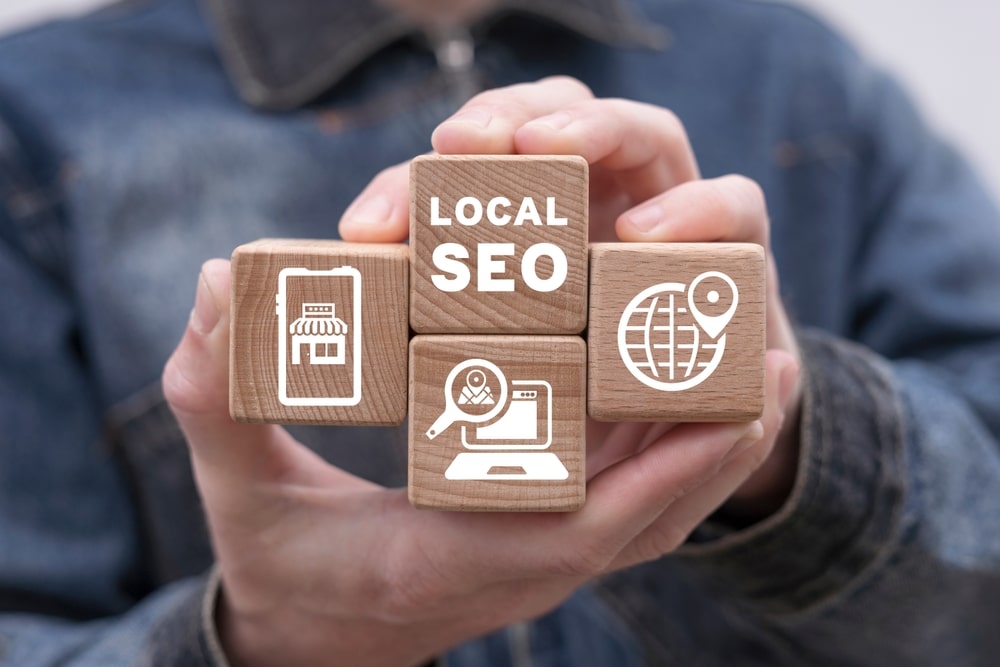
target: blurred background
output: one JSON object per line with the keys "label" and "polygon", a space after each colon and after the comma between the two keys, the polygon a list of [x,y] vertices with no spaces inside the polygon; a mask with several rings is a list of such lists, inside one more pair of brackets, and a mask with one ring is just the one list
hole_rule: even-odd
{"label": "blurred background", "polygon": [[[978,168],[995,196],[1000,197],[1000,41],[995,36],[1000,23],[1000,3],[993,0],[907,0],[788,0],[824,17],[846,34],[871,58],[896,74],[922,106],[925,114],[944,136],[960,146]],[[110,0],[0,0],[0,34],[28,27],[33,24],[61,16],[84,12],[108,3]]]}

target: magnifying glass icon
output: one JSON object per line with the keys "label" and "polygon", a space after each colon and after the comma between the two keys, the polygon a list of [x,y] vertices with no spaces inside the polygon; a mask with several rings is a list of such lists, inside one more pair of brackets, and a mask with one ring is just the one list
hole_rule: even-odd
{"label": "magnifying glass icon", "polygon": [[[456,421],[462,421],[470,423],[482,423],[490,420],[497,416],[507,403],[508,393],[508,384],[505,376],[498,366],[491,362],[483,359],[468,359],[458,364],[452,369],[447,377],[444,388],[445,400],[445,409],[426,432],[427,438],[432,440],[449,427]],[[454,384],[462,372],[471,368],[484,369],[493,373],[499,382],[499,394],[492,408],[482,414],[470,414],[458,406],[455,401]]]}

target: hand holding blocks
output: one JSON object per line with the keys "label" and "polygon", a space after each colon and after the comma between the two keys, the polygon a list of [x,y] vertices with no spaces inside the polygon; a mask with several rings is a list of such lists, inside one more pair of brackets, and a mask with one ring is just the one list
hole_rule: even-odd
{"label": "hand holding blocks", "polygon": [[[585,415],[608,421],[743,421],[757,418],[764,409],[764,249],[752,244],[594,244],[588,248],[588,167],[580,157],[439,156],[414,159],[411,169],[411,246],[407,247],[311,241],[262,241],[238,248],[233,257],[231,413],[239,421],[335,424],[394,424],[405,417],[408,395],[410,424],[409,487],[411,502],[418,507],[484,511],[568,511],[582,506],[585,493]],[[410,343],[407,363],[409,325],[419,333]],[[587,325],[588,343],[576,336]]]}

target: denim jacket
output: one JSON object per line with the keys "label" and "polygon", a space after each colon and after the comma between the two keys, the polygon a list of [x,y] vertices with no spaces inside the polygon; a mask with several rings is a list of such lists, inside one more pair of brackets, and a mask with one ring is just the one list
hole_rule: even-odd
{"label": "denim jacket", "polygon": [[[800,466],[792,495],[780,512],[750,527],[708,520],[678,553],[592,583],[551,614],[457,646],[441,661],[453,667],[635,665],[991,665],[1000,650],[1000,215],[964,162],[926,128],[898,87],[818,22],[781,4],[731,0],[668,1],[558,0],[511,1],[466,32],[426,35],[373,3],[356,0],[133,0],[81,19],[57,23],[0,40],[0,649],[0,666],[225,665],[211,621],[216,586],[207,534],[183,441],[163,401],[157,378],[186,323],[199,264],[260,236],[333,237],[341,211],[379,169],[428,150],[431,130],[473,90],[561,73],[579,77],[600,96],[622,96],[671,108],[684,121],[704,176],[740,172],[758,181],[766,192],[783,295],[803,348],[805,377]],[[405,483],[405,438],[403,429],[313,428],[294,432],[335,464],[386,485]],[[471,68],[448,59],[454,41],[477,44]]]}

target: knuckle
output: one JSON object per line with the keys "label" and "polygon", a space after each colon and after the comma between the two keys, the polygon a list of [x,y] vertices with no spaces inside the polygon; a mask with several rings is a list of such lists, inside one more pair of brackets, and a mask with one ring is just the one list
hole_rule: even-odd
{"label": "knuckle", "polygon": [[767,460],[773,450],[775,440],[772,438],[765,438],[747,449],[742,456],[747,467],[752,471],[759,469]]}
{"label": "knuckle", "polygon": [[181,359],[181,353],[178,349],[168,360],[161,377],[161,385],[165,400],[175,414],[193,414],[205,411],[206,405],[211,404],[213,396],[204,389],[205,383],[191,377],[190,370]]}
{"label": "knuckle", "polygon": [[665,521],[648,530],[636,538],[633,547],[633,553],[640,562],[650,562],[658,559],[665,555],[674,551],[687,539],[690,530],[683,529],[672,522]]}
{"label": "knuckle", "polygon": [[661,107],[655,107],[658,117],[657,121],[663,125],[670,135],[686,137],[687,132],[685,127],[678,115],[669,109]]}
{"label": "knuckle", "polygon": [[757,181],[741,174],[730,174],[719,180],[731,188],[735,196],[734,206],[742,209],[748,207],[752,210],[762,210],[766,209],[766,197],[763,189]]}
{"label": "knuckle", "polygon": [[585,542],[564,553],[559,562],[557,568],[558,574],[575,578],[591,578],[605,572],[613,560],[617,550],[596,542]]}
{"label": "knuckle", "polygon": [[189,384],[180,372],[177,366],[176,352],[168,360],[164,368],[161,381],[164,397],[167,403],[172,406],[184,400],[186,396]]}
{"label": "knuckle", "polygon": [[[775,434],[779,433],[783,425],[784,417],[782,413],[782,406],[775,404],[774,408],[765,411],[761,418],[762,424],[764,428],[764,432],[770,434]],[[775,398],[775,402],[780,399]]]}

